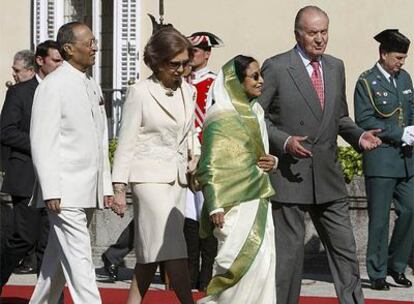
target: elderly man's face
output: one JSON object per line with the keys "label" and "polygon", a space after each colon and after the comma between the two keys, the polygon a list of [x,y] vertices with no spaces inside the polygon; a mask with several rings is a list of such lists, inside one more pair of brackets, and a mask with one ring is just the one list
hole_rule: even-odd
{"label": "elderly man's face", "polygon": [[385,70],[392,75],[393,75],[399,72],[404,64],[408,54],[396,52],[384,52],[380,54],[381,58],[381,63]]}
{"label": "elderly man's face", "polygon": [[75,39],[74,43],[70,43],[69,53],[70,57],[69,62],[77,68],[82,71],[86,71],[90,67],[95,64],[95,57],[98,50],[97,41],[91,31],[86,25],[80,25],[73,28]]}
{"label": "elderly man's face", "polygon": [[305,12],[301,15],[300,27],[295,33],[296,40],[299,45],[310,58],[311,60],[315,60],[324,53],[328,42],[328,29],[329,21],[327,17],[323,14],[319,12],[310,10]]}
{"label": "elderly man's face", "polygon": [[31,79],[35,74],[35,73],[34,69],[27,69],[24,64],[24,60],[14,60],[13,64],[12,69],[13,70],[12,75],[16,83],[23,82],[24,82]]}

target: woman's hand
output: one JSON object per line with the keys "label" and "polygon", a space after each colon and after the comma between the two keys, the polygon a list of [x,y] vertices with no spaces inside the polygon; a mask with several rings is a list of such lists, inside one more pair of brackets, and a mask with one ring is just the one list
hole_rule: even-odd
{"label": "woman's hand", "polygon": [[260,157],[258,164],[259,168],[260,168],[266,172],[268,172],[274,169],[276,164],[276,159],[274,156],[267,154],[266,156]]}
{"label": "woman's hand", "polygon": [[123,217],[126,209],[126,185],[122,183],[115,183],[113,184],[114,192],[114,200],[111,206],[112,211],[114,212],[121,217]]}
{"label": "woman's hand", "polygon": [[195,172],[199,160],[199,156],[195,155],[192,155],[190,152],[189,154],[188,161],[188,165],[187,170],[190,174],[191,173]]}
{"label": "woman's hand", "polygon": [[223,228],[224,222],[224,212],[219,212],[215,213],[210,216],[211,220],[215,226],[215,227],[222,228]]}

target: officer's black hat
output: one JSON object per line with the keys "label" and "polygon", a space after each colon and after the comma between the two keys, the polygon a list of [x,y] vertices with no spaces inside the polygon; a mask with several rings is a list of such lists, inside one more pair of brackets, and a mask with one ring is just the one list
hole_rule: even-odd
{"label": "officer's black hat", "polygon": [[398,29],[387,29],[374,36],[374,39],[379,42],[380,42],[380,47],[384,50],[388,52],[397,52],[406,54],[408,51],[410,43],[410,40],[398,31]]}
{"label": "officer's black hat", "polygon": [[213,34],[209,32],[196,32],[187,37],[194,47],[196,47],[204,49],[208,49],[212,47],[220,47],[224,45],[222,40],[220,38]]}

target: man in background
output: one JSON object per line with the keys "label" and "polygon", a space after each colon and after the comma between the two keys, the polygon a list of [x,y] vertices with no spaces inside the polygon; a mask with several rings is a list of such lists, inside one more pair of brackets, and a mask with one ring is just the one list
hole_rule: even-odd
{"label": "man in background", "polygon": [[34,55],[32,51],[28,50],[23,50],[16,53],[14,57],[12,68],[12,75],[16,83],[28,81],[28,80],[32,79],[35,74],[35,64]]}
{"label": "man in background", "polygon": [[43,255],[46,246],[49,228],[46,211],[28,205],[33,192],[35,177],[31,156],[30,133],[31,110],[35,91],[39,83],[62,63],[62,59],[58,51],[56,42],[49,40],[38,45],[35,54],[27,50],[19,52],[15,55],[13,67],[13,75],[17,84],[9,88],[2,110],[0,122],[1,144],[5,147],[4,164],[5,174],[1,192],[9,193],[12,199],[14,223],[13,234],[9,237],[1,254],[0,271],[0,288],[6,284],[11,274],[19,263],[23,259],[34,249],[36,256],[36,266],[38,275]]}
{"label": "man in background", "polygon": [[[211,279],[214,260],[217,253],[217,241],[214,236],[204,239],[199,238],[199,219],[204,199],[201,191],[194,193],[188,190],[187,195],[186,210],[184,228],[184,233],[187,245],[189,269],[191,278],[192,288],[204,291]],[[212,48],[222,46],[223,44],[220,38],[209,32],[197,32],[188,37],[193,46],[194,56],[191,62],[191,72],[187,78],[189,83],[195,86],[197,93],[195,116],[195,126],[198,134],[196,140],[202,141],[202,128],[206,112],[209,106],[207,103],[207,95],[216,75],[208,66]]]}

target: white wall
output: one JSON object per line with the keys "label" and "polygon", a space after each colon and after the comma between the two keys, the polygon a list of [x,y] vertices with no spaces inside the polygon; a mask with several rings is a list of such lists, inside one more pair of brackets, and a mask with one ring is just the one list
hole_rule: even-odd
{"label": "white wall", "polygon": [[6,81],[13,81],[12,72],[11,68],[14,54],[18,51],[30,48],[31,35],[30,28],[31,21],[30,17],[31,5],[31,0],[1,0],[2,5],[0,11],[0,38],[1,36],[0,46],[0,109],[3,103],[7,89],[5,85]]}
{"label": "white wall", "polygon": [[[261,61],[275,54],[283,52],[293,47],[295,43],[293,31],[294,19],[298,9],[306,5],[317,5],[326,11],[330,18],[329,40],[327,53],[343,59],[346,67],[348,103],[353,116],[353,92],[356,81],[360,73],[373,66],[378,57],[378,43],[371,37],[386,28],[397,28],[410,39],[414,41],[414,28],[413,24],[414,8],[414,0],[325,0],[307,1],[291,0],[287,1],[267,0],[244,1],[240,0],[164,0],[165,4],[165,21],[171,23],[184,34],[188,35],[196,31],[211,31],[223,39],[226,47],[213,50],[210,65],[216,71],[230,58],[240,53],[253,56]],[[143,15],[149,12],[158,17],[158,1],[152,0],[142,0],[143,7]],[[144,40],[142,44],[144,46],[150,34],[150,22],[148,17],[143,16],[142,36]],[[414,76],[412,52],[414,46],[413,42],[405,68]]]}

